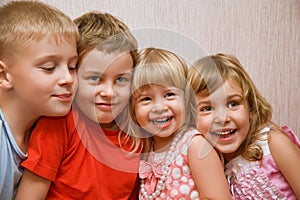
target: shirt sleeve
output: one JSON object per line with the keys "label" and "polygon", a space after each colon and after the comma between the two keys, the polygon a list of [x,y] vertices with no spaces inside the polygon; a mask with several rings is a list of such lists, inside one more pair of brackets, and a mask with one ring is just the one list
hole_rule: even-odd
{"label": "shirt sleeve", "polygon": [[67,150],[68,140],[68,130],[67,121],[68,115],[65,117],[43,117],[37,122],[36,126],[33,130],[30,137],[28,147],[28,158],[21,165],[21,166],[42,177],[51,181],[54,181],[59,168],[61,162]]}

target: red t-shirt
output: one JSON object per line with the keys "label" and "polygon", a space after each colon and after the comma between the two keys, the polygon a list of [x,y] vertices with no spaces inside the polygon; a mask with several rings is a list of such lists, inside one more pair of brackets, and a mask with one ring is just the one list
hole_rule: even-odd
{"label": "red t-shirt", "polygon": [[[30,138],[28,150],[28,159],[23,162],[22,166],[42,177],[52,181],[48,192],[47,199],[77,199],[108,200],[135,199],[137,187],[137,176],[139,161],[139,154],[130,154],[120,147],[118,136],[119,130],[109,131],[100,128],[99,124],[93,122],[84,117],[74,105],[66,117],[44,117],[39,120]],[[124,137],[126,133],[122,133],[121,142],[123,148],[129,150],[131,143],[127,143]]]}

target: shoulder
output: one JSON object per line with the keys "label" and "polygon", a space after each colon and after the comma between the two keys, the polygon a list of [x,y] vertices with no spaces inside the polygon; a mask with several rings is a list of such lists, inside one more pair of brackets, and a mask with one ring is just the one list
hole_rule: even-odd
{"label": "shoulder", "polygon": [[205,139],[202,133],[200,132],[196,129],[189,129],[187,132],[186,131],[180,140],[182,141],[180,143],[188,145],[188,147],[195,146],[193,145],[198,145],[200,142],[205,140]]}
{"label": "shoulder", "polygon": [[33,128],[30,138],[35,137],[35,135],[40,135],[37,137],[64,137],[68,134],[72,132],[76,129],[74,112],[71,109],[68,114],[64,116],[56,117],[52,117],[44,116],[39,119],[36,123],[34,129]]}
{"label": "shoulder", "polygon": [[184,135],[182,139],[184,140],[184,139],[186,140],[193,141],[195,137],[196,138],[200,137],[204,138],[203,134],[196,129],[189,129]]}
{"label": "shoulder", "polygon": [[295,158],[293,157],[298,157],[299,159],[300,152],[299,148],[295,145],[289,137],[281,131],[276,129],[274,130],[270,130],[268,134],[268,140],[269,148],[274,159],[276,163],[289,163],[289,160]]}
{"label": "shoulder", "polygon": [[189,145],[188,154],[191,155],[195,154],[201,158],[203,158],[212,155],[218,155],[215,149],[214,148],[208,141],[203,134],[198,131],[199,132],[194,132],[194,133],[191,140]]}
{"label": "shoulder", "polygon": [[293,188],[294,192],[300,195],[300,181],[299,183],[300,177],[299,171],[300,161],[300,150],[298,146],[283,132],[282,133],[280,129],[278,130],[271,130],[268,134],[268,141],[271,154],[277,166],[282,174],[288,182],[291,187]]}
{"label": "shoulder", "polygon": [[282,148],[282,145],[294,145],[292,141],[290,140],[288,136],[281,131],[277,129],[272,129],[267,133],[268,137],[268,142],[270,149],[276,149],[281,146]]}
{"label": "shoulder", "polygon": [[41,124],[50,126],[54,124],[59,124],[66,123],[66,121],[72,121],[74,113],[76,113],[72,110],[70,110],[66,115],[62,116],[44,116],[40,117],[38,121],[37,120],[37,124]]}

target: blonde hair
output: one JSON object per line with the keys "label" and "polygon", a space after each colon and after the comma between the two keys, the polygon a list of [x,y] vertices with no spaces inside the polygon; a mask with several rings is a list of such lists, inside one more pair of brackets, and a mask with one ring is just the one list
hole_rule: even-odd
{"label": "blonde hair", "polygon": [[76,26],[72,19],[56,8],[41,2],[35,1],[12,1],[0,7],[0,59],[7,57],[21,49],[28,47],[32,42],[38,41],[42,39],[47,35],[56,36],[56,40],[62,34],[65,36],[64,39],[69,39],[69,37],[77,41],[78,37],[78,31]]}
{"label": "blonde hair", "polygon": [[[242,144],[239,149],[242,153],[243,157],[248,160],[261,160],[263,155],[261,147],[255,144],[256,140],[260,139],[260,132],[266,125],[270,124],[275,125],[271,120],[272,116],[272,108],[265,98],[260,94],[250,77],[236,57],[230,55],[220,54],[208,56],[198,60],[194,64],[189,70],[188,77],[189,84],[190,84],[196,94],[206,94],[208,95],[219,87],[227,80],[233,81],[235,83],[241,88],[243,97],[249,106],[249,118],[250,128],[246,140]],[[277,126],[273,126],[274,128],[279,129]]]}
{"label": "blonde hair", "polygon": [[[137,65],[134,71],[132,86],[132,94],[130,102],[130,112],[134,125],[136,126],[134,132],[138,133],[137,137],[144,137],[142,129],[138,126],[132,104],[134,103],[136,95],[141,92],[146,88],[153,84],[157,84],[165,86],[172,86],[181,89],[184,93],[184,105],[185,109],[186,123],[181,127],[179,131],[186,131],[188,128],[196,126],[196,105],[192,90],[187,83],[187,76],[188,68],[186,63],[178,56],[174,53],[163,49],[151,48],[147,48],[140,51],[137,58]],[[149,139],[145,139],[148,140],[145,145],[149,144]]]}
{"label": "blonde hair", "polygon": [[78,43],[79,65],[84,55],[94,49],[105,53],[109,53],[120,52],[118,53],[130,52],[134,63],[135,63],[138,45],[136,40],[125,23],[108,13],[94,12],[88,12],[77,18],[73,20],[77,25],[79,30],[80,36]]}
{"label": "blonde hair", "polygon": [[[111,53],[125,53],[129,52],[132,58],[134,68],[137,54],[137,50],[138,46],[135,38],[125,23],[120,20],[112,15],[108,13],[104,13],[93,11],[92,12],[88,12],[73,20],[78,27],[80,37],[77,45],[78,49],[78,67],[80,67],[83,57],[89,52],[95,49],[104,53],[110,54]],[[119,143],[122,149],[121,137],[123,130],[126,134],[125,139],[125,146],[129,142],[131,142],[130,152],[133,153],[140,149],[141,142],[140,138],[134,137],[130,133],[131,129],[129,129],[128,120],[129,116],[128,108],[128,104],[124,109],[124,111],[116,117],[115,121],[118,125],[120,129],[119,136],[118,134]]]}

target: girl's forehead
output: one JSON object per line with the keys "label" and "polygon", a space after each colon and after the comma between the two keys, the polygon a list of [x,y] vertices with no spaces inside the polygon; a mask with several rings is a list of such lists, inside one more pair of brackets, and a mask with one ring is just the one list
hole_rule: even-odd
{"label": "girl's forehead", "polygon": [[152,91],[159,90],[175,90],[176,88],[176,87],[169,85],[162,84],[156,83],[149,83],[151,84],[147,84],[140,87],[139,90],[141,91],[154,90]]}
{"label": "girl's forehead", "polygon": [[242,97],[243,97],[243,92],[241,87],[239,83],[235,80],[231,79],[228,79],[222,83],[220,86],[211,90],[208,88],[205,90],[197,93],[197,96],[201,97],[214,96],[220,98],[225,98],[228,96],[238,95]]}
{"label": "girl's forehead", "polygon": [[242,90],[240,83],[240,80],[237,80],[232,78],[228,78],[225,82],[224,80],[223,86],[225,83],[229,83],[227,84],[231,86],[231,87],[236,89],[237,90]]}
{"label": "girl's forehead", "polygon": [[151,84],[147,84],[140,87],[134,91],[134,96],[143,95],[141,94],[148,93],[152,93],[169,92],[174,92],[178,93],[183,90],[174,86],[161,84],[153,83]]}

